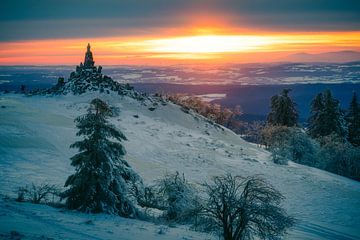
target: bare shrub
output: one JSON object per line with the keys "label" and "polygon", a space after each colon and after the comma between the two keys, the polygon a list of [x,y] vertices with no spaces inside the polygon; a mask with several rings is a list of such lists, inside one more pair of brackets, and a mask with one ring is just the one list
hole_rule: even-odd
{"label": "bare shrub", "polygon": [[[42,202],[49,202],[51,199],[53,203],[56,197],[57,200],[59,197],[60,192],[58,188],[54,185],[46,184],[42,183],[44,184],[38,185],[38,186],[34,184],[28,185],[24,187],[19,187],[17,191],[17,196],[16,200],[20,202],[24,202],[27,201],[36,204],[38,204]],[[52,199],[49,198],[51,197]]]}
{"label": "bare shrub", "polygon": [[155,185],[145,187],[144,190],[144,194],[140,196],[139,195],[138,202],[142,207],[147,208],[153,208],[161,210],[166,210],[165,201],[159,193],[159,185]]}
{"label": "bare shrub", "polygon": [[214,177],[212,184],[205,184],[206,191],[208,196],[203,205],[201,211],[203,230],[217,233],[222,236],[226,240],[237,240],[252,239],[255,237],[262,239],[276,239],[285,233],[287,228],[291,227],[294,223],[294,219],[288,216],[284,210],[279,205],[284,198],[280,192],[275,189],[265,181],[257,176],[245,178],[240,176],[234,176],[227,174],[228,175]]}
{"label": "bare shrub", "polygon": [[20,202],[24,202],[25,200],[25,196],[27,192],[27,188],[23,187],[19,187],[17,191],[17,196],[16,201]]}

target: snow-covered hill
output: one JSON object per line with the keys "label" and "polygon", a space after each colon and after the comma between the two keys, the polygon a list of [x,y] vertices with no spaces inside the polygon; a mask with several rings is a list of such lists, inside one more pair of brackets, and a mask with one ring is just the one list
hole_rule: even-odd
{"label": "snow-covered hill", "polygon": [[[127,152],[126,159],[147,183],[169,172],[182,171],[191,182],[202,182],[213,176],[228,172],[243,175],[261,174],[286,196],[284,206],[290,214],[297,218],[298,222],[286,238],[291,239],[360,239],[360,183],[327,172],[293,163],[287,166],[277,165],[271,162],[269,153],[253,144],[246,142],[229,130],[218,126],[195,114],[188,114],[182,111],[179,106],[158,102],[154,109],[148,110],[154,104],[148,100],[144,102],[112,92],[108,93],[87,92],[81,95],[35,96],[29,97],[13,94],[0,94],[0,194],[14,196],[14,191],[17,187],[32,183],[47,182],[63,186],[66,178],[75,170],[70,165],[70,157],[77,151],[68,147],[76,140],[74,118],[85,113],[90,101],[96,97],[103,99],[118,110],[118,115],[111,118],[111,122],[124,132],[129,141],[124,142]],[[212,239],[212,236],[190,231],[185,227],[167,228],[146,222],[105,215],[90,215],[74,212],[62,211],[46,206],[16,203],[12,201],[0,200],[0,237],[7,237],[12,229],[25,235],[25,239],[35,239],[42,236],[57,239],[146,239],[202,239]]]}

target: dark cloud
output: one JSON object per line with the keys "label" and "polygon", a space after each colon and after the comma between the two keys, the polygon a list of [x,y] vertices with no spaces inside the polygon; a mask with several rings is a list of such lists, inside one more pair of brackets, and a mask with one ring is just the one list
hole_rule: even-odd
{"label": "dark cloud", "polygon": [[249,27],[274,30],[323,31],[360,30],[360,1],[356,0],[244,0],[149,0],[104,0],[100,1],[90,0],[85,1],[71,0],[54,1],[50,0],[17,0],[5,0],[0,3],[0,41],[51,38],[59,38],[110,36],[116,34],[122,35],[151,33],[156,30],[169,27],[175,27],[190,22],[193,17],[195,21],[197,14],[214,14],[226,18],[230,23],[240,27],[245,25]]}

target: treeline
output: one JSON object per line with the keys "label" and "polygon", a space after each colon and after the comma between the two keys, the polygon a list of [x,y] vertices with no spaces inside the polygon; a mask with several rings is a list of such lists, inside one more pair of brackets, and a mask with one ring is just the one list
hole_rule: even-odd
{"label": "treeline", "polygon": [[181,106],[182,111],[187,113],[191,110],[201,115],[218,124],[226,127],[232,130],[236,133],[241,135],[245,139],[252,142],[259,143],[261,137],[260,133],[260,129],[264,126],[264,123],[260,121],[251,122],[247,122],[239,120],[240,117],[243,113],[240,105],[236,105],[236,106],[232,108],[224,107],[219,104],[203,101],[202,98],[195,96],[183,94],[156,94],[156,96],[174,103]]}
{"label": "treeline", "polygon": [[267,122],[261,131],[261,141],[273,154],[273,159],[275,163],[286,164],[288,160],[326,170],[341,175],[358,180],[360,180],[360,109],[357,98],[356,93],[354,93],[349,107],[346,111],[340,108],[340,102],[333,97],[330,90],[317,94],[311,103],[311,113],[307,123],[307,127],[301,127],[298,121],[298,113],[296,108],[296,104],[289,95],[290,90],[286,88],[283,92],[271,98],[271,110],[267,118]]}
{"label": "treeline", "polygon": [[215,104],[208,102],[203,101],[200,97],[181,94],[157,95],[168,100],[178,105],[182,106],[182,110],[186,112],[190,110],[190,109],[203,116],[219,124],[233,129],[236,124],[236,117],[242,114],[241,109],[239,105],[232,108],[227,108],[215,103]]}

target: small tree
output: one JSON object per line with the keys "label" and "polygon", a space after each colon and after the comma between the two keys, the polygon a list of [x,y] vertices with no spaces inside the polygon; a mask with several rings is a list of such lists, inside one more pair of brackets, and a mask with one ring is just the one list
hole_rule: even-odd
{"label": "small tree", "polygon": [[167,174],[164,178],[160,180],[159,184],[160,188],[159,191],[162,196],[166,202],[166,216],[167,220],[182,221],[186,221],[193,216],[189,213],[191,213],[195,206],[196,192],[191,186],[185,178],[184,174],[180,175],[178,171],[174,174]]}
{"label": "small tree", "polygon": [[[131,195],[129,191],[128,185],[132,184],[139,180],[138,176],[123,158],[125,154],[125,150],[121,143],[122,140],[126,140],[126,137],[112,125],[107,122],[106,118],[112,114],[111,110],[107,104],[99,99],[93,99],[86,115],[78,117],[76,120],[78,130],[77,136],[84,136],[83,140],[75,142],[71,147],[79,149],[80,152],[71,158],[72,166],[76,167],[76,173],[69,176],[65,183],[65,187],[71,187],[61,195],[66,199],[67,208],[93,213],[104,212],[130,217],[134,215],[135,209],[130,199]],[[118,141],[110,141],[111,138]]]}
{"label": "small tree", "polygon": [[217,232],[221,232],[225,240],[237,240],[252,239],[256,236],[262,239],[276,239],[285,233],[287,228],[293,225],[294,220],[286,214],[284,210],[279,206],[284,197],[269,184],[259,177],[251,177],[245,178],[238,176],[227,175],[223,176],[214,177],[212,184],[205,184],[207,191],[208,197],[203,207],[203,213],[207,220],[202,221],[207,224],[208,229]]}
{"label": "small tree", "polygon": [[325,170],[344,176],[360,181],[360,148],[352,146],[349,142],[345,141],[336,134],[331,134],[320,139],[322,146],[321,150],[319,153],[319,167]]}
{"label": "small tree", "polygon": [[354,92],[346,118],[346,120],[348,124],[348,141],[355,146],[360,146],[360,107],[358,103],[356,93]]}
{"label": "small tree", "polygon": [[265,145],[267,149],[271,149],[273,146],[286,141],[290,133],[290,127],[282,126],[266,125],[265,127],[261,129],[261,133],[262,143],[263,144]]}
{"label": "small tree", "polygon": [[343,138],[347,136],[347,130],[343,112],[340,108],[340,103],[337,99],[333,98],[330,90],[326,90],[324,93],[324,104],[325,126],[328,131],[325,136],[334,133]]}
{"label": "small tree", "polygon": [[312,137],[317,138],[330,135],[334,133],[343,138],[345,138],[347,134],[346,123],[345,125],[344,114],[341,110],[339,102],[337,99],[333,98],[330,90],[326,90],[325,92],[316,96],[312,102],[311,107],[311,115],[309,119],[309,125],[308,132]]}
{"label": "small tree", "polygon": [[311,166],[317,166],[317,156],[319,149],[319,145],[317,141],[311,138],[300,128],[295,127],[275,126],[267,125],[262,131],[263,142],[268,148],[272,152],[273,162],[280,164],[287,164],[288,160],[291,160],[298,163]]}
{"label": "small tree", "polygon": [[309,135],[315,138],[322,136],[325,134],[325,120],[323,114],[324,106],[323,95],[324,94],[320,93],[315,96],[311,103],[311,114],[308,120],[308,131]]}
{"label": "small tree", "polygon": [[291,130],[291,128],[290,127],[275,125],[267,125],[261,130],[262,142],[265,146],[272,154],[272,159],[275,163],[284,165],[288,163],[288,160],[290,160],[290,153],[289,149],[290,147],[289,142],[289,138]]}
{"label": "small tree", "polygon": [[194,211],[198,211],[197,204],[197,195],[195,190],[192,186],[186,179],[184,175],[185,174],[181,175],[177,172],[173,174],[167,174],[162,178],[156,181],[156,184],[145,189],[144,199],[138,202],[143,206],[160,209],[164,212],[163,216],[167,221],[182,222],[189,223],[194,217]]}
{"label": "small tree", "polygon": [[317,156],[320,148],[320,144],[315,140],[313,139],[301,129],[297,128],[292,128],[290,134],[288,141],[289,150],[290,154],[290,159],[295,162],[298,163],[305,165],[312,166],[317,166],[318,162]]}
{"label": "small tree", "polygon": [[296,105],[292,99],[290,98],[289,93],[292,89],[284,89],[280,95],[276,95],[271,98],[271,110],[269,114],[268,115],[267,120],[269,124],[274,125],[288,126],[289,127],[297,125],[298,115],[298,113],[296,109]]}

